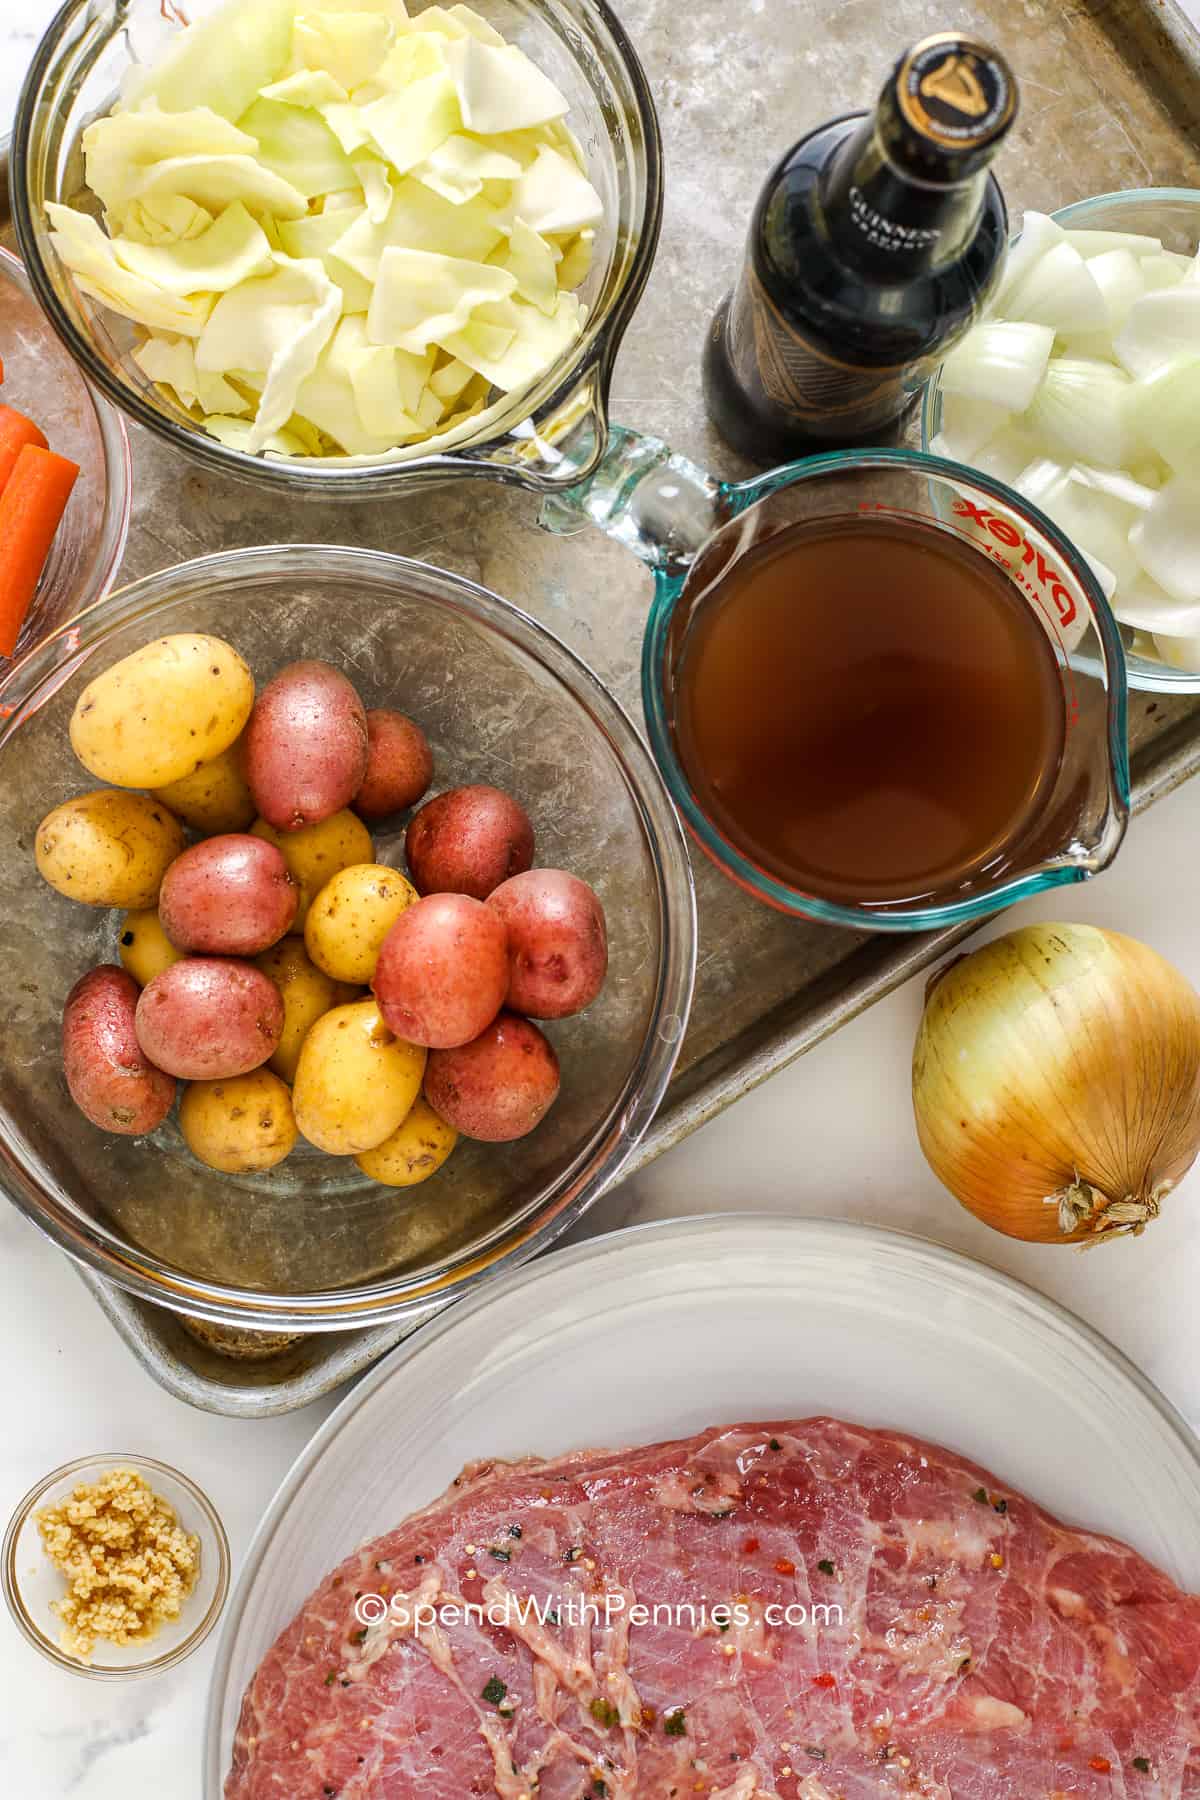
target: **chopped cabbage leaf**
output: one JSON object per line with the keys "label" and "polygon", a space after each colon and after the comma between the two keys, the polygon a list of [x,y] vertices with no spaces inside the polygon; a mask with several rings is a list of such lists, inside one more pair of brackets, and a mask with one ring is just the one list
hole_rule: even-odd
{"label": "chopped cabbage leaf", "polygon": [[304,12],[296,16],[293,37],[293,56],[305,69],[328,72],[348,94],[371,78],[388,51],[396,32],[395,22],[384,13],[357,10]]}
{"label": "chopped cabbage leaf", "polygon": [[264,211],[278,218],[299,218],[307,212],[307,198],[289,183],[262,166],[250,155],[189,156],[166,159],[145,170],[133,197],[143,201],[180,193],[215,213],[234,201],[241,201],[248,209]]}
{"label": "chopped cabbage leaf", "polygon": [[464,204],[481,193],[485,181],[516,181],[522,173],[521,162],[481,140],[460,132],[454,132],[412,171],[414,177],[454,204]]}
{"label": "chopped cabbage leaf", "polygon": [[388,218],[378,225],[367,219],[359,219],[339,246],[338,256],[371,282],[377,279],[382,255],[387,248],[397,246],[438,252],[472,262],[484,262],[500,241],[502,234],[494,222],[495,214],[482,198],[456,207],[409,176],[396,183]]}
{"label": "chopped cabbage leaf", "polygon": [[203,413],[238,413],[248,410],[248,403],[240,393],[221,376],[196,369],[193,340],[152,333],[133,354],[135,360],[151,380],[170,387],[185,410],[198,406]]}
{"label": "chopped cabbage leaf", "polygon": [[349,455],[377,456],[395,446],[395,440],[386,434],[371,434],[363,423],[359,412],[350,370],[352,358],[363,346],[360,318],[347,318],[342,321],[330,343],[321,354],[315,368],[302,383],[297,396],[297,411]]}
{"label": "chopped cabbage leaf", "polygon": [[595,188],[573,163],[558,151],[542,146],[532,167],[525,171],[515,188],[514,203],[516,213],[534,231],[542,234],[575,232],[598,224],[603,216],[603,203]]}
{"label": "chopped cabbage leaf", "polygon": [[447,402],[457,399],[476,377],[475,371],[468,365],[453,359],[433,372],[429,379],[429,385],[435,394]]}
{"label": "chopped cabbage leaf", "polygon": [[346,234],[357,218],[364,216],[365,210],[361,202],[356,207],[309,215],[302,219],[279,223],[279,234],[281,247],[285,254],[296,259],[324,259]]}
{"label": "chopped cabbage leaf", "polygon": [[181,113],[203,106],[231,121],[241,116],[259,92],[285,72],[291,51],[294,0],[230,0],[216,12],[173,37],[161,57],[131,80],[122,93],[122,110],[142,109],[151,101],[165,113]]}
{"label": "chopped cabbage leaf", "polygon": [[239,120],[240,127],[258,140],[257,161],[308,199],[345,188],[355,183],[355,172],[339,141],[319,112],[260,96]]}
{"label": "chopped cabbage leaf", "polygon": [[387,166],[382,160],[367,151],[353,158],[353,166],[360,183],[367,217],[374,224],[382,224],[387,218],[391,208],[393,192]]}
{"label": "chopped cabbage leaf", "polygon": [[[582,331],[583,311],[575,295],[563,292],[553,315],[548,318],[534,306],[515,298],[488,306],[464,330],[439,340],[442,348],[486,377],[493,386],[508,394],[529,385],[559,358]],[[514,336],[506,349],[498,356],[486,333],[511,329]]]}
{"label": "chopped cabbage leaf", "polygon": [[112,240],[114,252],[122,266],[169,293],[180,296],[201,292],[224,292],[244,280],[271,270],[273,253],[265,233],[239,201],[224,210],[205,233],[172,246],[146,246],[119,237]]}
{"label": "chopped cabbage leaf", "polygon": [[322,105],[317,109],[347,155],[351,155],[371,143],[370,134],[362,119],[362,109],[352,102],[331,101]]}
{"label": "chopped cabbage leaf", "polygon": [[586,280],[591,268],[594,254],[595,232],[592,227],[582,231],[563,248],[562,262],[559,266],[558,279],[560,287],[567,289],[577,289]]}
{"label": "chopped cabbage leaf", "polygon": [[51,241],[60,259],[74,274],[81,289],[120,314],[150,327],[196,337],[202,331],[212,306],[212,296],[175,297],[123,267],[117,259],[112,242],[104,233],[95,219],[56,203],[48,203],[47,212],[52,226]]}
{"label": "chopped cabbage leaf", "polygon": [[182,195],[164,195],[148,201],[132,201],[123,216],[122,233],[130,241],[146,244],[163,245],[183,242],[200,235],[213,224],[213,214]]}
{"label": "chopped cabbage leaf", "polygon": [[559,288],[558,267],[561,253],[519,217],[514,222],[508,242],[495,255],[502,256],[502,265],[515,277],[518,293],[550,317],[556,309]]}
{"label": "chopped cabbage leaf", "polygon": [[250,454],[260,451],[281,456],[295,457],[309,454],[311,446],[300,434],[286,427],[273,432],[263,439],[254,426],[244,419],[216,414],[205,419],[204,428],[213,438],[230,448]]}
{"label": "chopped cabbage leaf", "polygon": [[112,226],[119,228],[125,211],[149,170],[164,159],[195,155],[254,155],[255,140],[207,107],[196,107],[184,112],[166,113],[156,109],[138,113],[119,113],[90,123],[82,134],[86,183],[102,204]]}
{"label": "chopped cabbage leaf", "polygon": [[292,106],[317,110],[329,104],[343,104],[349,102],[349,95],[339,82],[326,71],[303,68],[264,88],[258,98],[284,103]]}
{"label": "chopped cabbage leaf", "polygon": [[341,315],[341,295],[319,262],[278,257],[273,274],[243,283],[219,299],[196,347],[197,368],[222,373],[245,367],[266,375],[251,435],[259,446],[296,411],[296,394],[303,380],[312,372]]}
{"label": "chopped cabbage leaf", "polygon": [[430,32],[414,30],[397,39],[368,84],[372,92],[365,97],[372,98],[375,88],[382,92],[399,92],[429,76],[448,74],[444,39]]}
{"label": "chopped cabbage leaf", "polygon": [[517,283],[507,270],[435,253],[392,246],[383,252],[368,317],[368,336],[374,344],[391,345],[418,353],[462,329],[478,305],[512,295]]}
{"label": "chopped cabbage leaf", "polygon": [[449,40],[444,53],[456,88],[464,122],[468,129],[482,135],[510,132],[562,117],[568,110],[568,104],[557,88],[517,46],[496,47],[472,35]]}
{"label": "chopped cabbage leaf", "polygon": [[441,146],[451,134],[459,130],[462,123],[454,84],[444,72],[427,76],[411,84],[400,93],[386,95],[361,108],[361,119],[380,151],[399,174],[406,174]]}

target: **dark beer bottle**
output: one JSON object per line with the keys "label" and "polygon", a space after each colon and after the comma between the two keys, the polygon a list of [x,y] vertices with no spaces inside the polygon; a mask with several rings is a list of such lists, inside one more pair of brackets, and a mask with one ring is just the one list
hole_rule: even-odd
{"label": "dark beer bottle", "polygon": [[969,327],[1001,272],[1007,239],[1007,209],[988,166],[1015,116],[1018,90],[1004,58],[968,35],[943,33],[924,39],[900,58],[872,114],[847,114],[810,133],[788,152],[770,176],[755,208],[741,279],[713,320],[704,355],[706,404],[717,427],[733,448],[758,461],[773,463],[839,445],[877,441],[899,417],[946,350]]}

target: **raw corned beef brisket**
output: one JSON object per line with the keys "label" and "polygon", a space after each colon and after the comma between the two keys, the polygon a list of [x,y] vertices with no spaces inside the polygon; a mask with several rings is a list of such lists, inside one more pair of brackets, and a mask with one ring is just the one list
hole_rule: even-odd
{"label": "raw corned beef brisket", "polygon": [[438,1502],[348,1558],[319,1588],[266,1656],[244,1700],[226,1800],[630,1800],[774,1800],[862,1800],[909,1795],[952,1800],[1192,1800],[1200,1795],[1200,1602],[1120,1543],[1063,1525],[963,1458],[901,1435],[822,1419],[713,1428],[687,1440],[628,1451],[472,1466]]}

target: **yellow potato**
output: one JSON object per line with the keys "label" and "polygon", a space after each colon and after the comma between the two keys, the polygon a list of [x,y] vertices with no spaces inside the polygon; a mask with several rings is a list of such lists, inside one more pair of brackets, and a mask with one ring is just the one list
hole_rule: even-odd
{"label": "yellow potato", "polygon": [[195,1157],[208,1166],[225,1173],[247,1173],[268,1170],[284,1160],[293,1148],[298,1134],[289,1091],[285,1083],[265,1068],[228,1078],[189,1083],[181,1101],[179,1119],[184,1138]]}
{"label": "yellow potato", "polygon": [[318,1019],[304,1039],[292,1096],[298,1130],[313,1144],[333,1155],[352,1155],[375,1147],[393,1134],[407,1116],[420,1092],[427,1051],[395,1037],[386,1027],[374,1002],[369,1000],[335,1008]]}
{"label": "yellow potato", "polygon": [[242,766],[241,739],[178,780],[155,790],[155,796],[196,830],[209,835],[244,831],[255,817],[256,809]]}
{"label": "yellow potato", "polygon": [[35,839],[35,864],[47,883],[65,895],[90,905],[131,909],[153,908],[166,868],[184,848],[184,828],[162,804],[145,795],[110,789],[97,789],[70,800],[55,808],[38,826]]}
{"label": "yellow potato", "polygon": [[70,724],[70,739],[76,756],[92,774],[119,787],[157,789],[180,780],[227,749],[243,731],[255,700],[252,673],[238,653],[223,640],[202,634],[184,634],[155,640],[117,663],[89,683],[77,701]]}
{"label": "yellow potato", "polygon": [[372,980],[382,944],[396,919],[419,898],[415,889],[401,873],[385,866],[367,863],[342,869],[319,890],[312,903],[305,927],[305,945],[313,962],[336,980],[364,984]]}
{"label": "yellow potato", "polygon": [[374,854],[372,839],[361,819],[350,810],[340,810],[321,822],[290,832],[279,832],[260,817],[251,828],[252,833],[276,846],[284,856],[290,873],[300,889],[300,902],[291,931],[298,934],[303,932],[310,907],[318,891],[338,872],[353,864],[371,864]]}
{"label": "yellow potato", "polygon": [[169,939],[154,908],[127,912],[121,922],[118,938],[118,950],[121,963],[143,988],[161,972],[183,957],[183,953]]}
{"label": "yellow potato", "polygon": [[284,1003],[284,1027],[277,1047],[268,1065],[287,1082],[293,1082],[304,1038],[319,1017],[351,997],[351,992],[335,982],[311,962],[301,939],[290,937],[282,940],[255,959],[256,966],[272,980],[279,989]]}
{"label": "yellow potato", "polygon": [[394,1187],[405,1187],[421,1183],[437,1172],[449,1157],[458,1140],[458,1133],[435,1113],[423,1096],[418,1096],[410,1112],[395,1132],[375,1148],[358,1154],[355,1159],[362,1172],[375,1181]]}

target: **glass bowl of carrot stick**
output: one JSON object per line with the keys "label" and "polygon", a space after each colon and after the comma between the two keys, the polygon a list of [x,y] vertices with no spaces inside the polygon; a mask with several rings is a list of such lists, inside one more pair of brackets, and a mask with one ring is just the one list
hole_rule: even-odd
{"label": "glass bowl of carrot stick", "polygon": [[122,558],[129,521],[132,488],[130,446],[120,414],[93,392],[37,305],[21,262],[0,248],[0,678],[12,660],[109,590]]}

